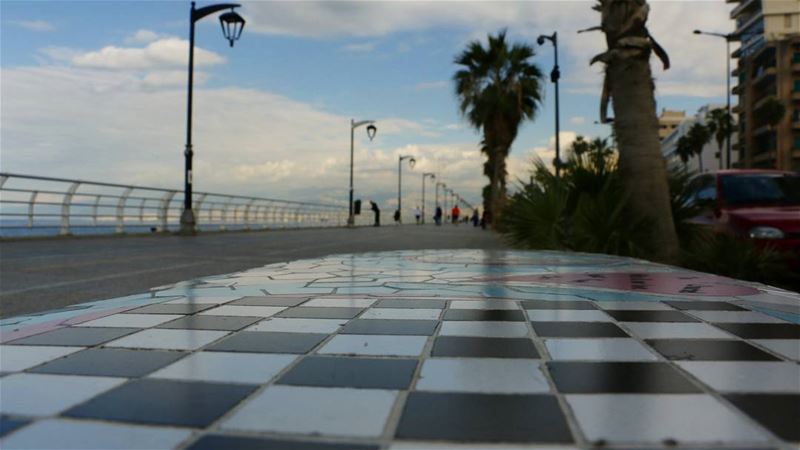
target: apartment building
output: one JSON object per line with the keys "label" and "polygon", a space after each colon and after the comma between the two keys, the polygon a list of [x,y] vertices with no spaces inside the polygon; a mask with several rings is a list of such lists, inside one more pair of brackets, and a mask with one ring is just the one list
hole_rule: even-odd
{"label": "apartment building", "polygon": [[669,135],[686,119],[686,115],[685,111],[675,111],[664,108],[661,113],[658,119],[659,121],[659,139],[662,141]]}
{"label": "apartment building", "polygon": [[[669,164],[683,164],[676,152],[678,140],[689,132],[693,125],[697,123],[704,124],[708,122],[710,111],[725,108],[725,104],[709,104],[701,107],[693,117],[682,114],[683,119],[673,128],[672,132],[661,140],[661,146],[662,154]],[[713,135],[703,148],[700,155],[689,159],[685,167],[691,171],[701,173],[724,169],[726,165],[725,152],[726,147],[724,142],[721,149]],[[736,153],[732,151],[731,160],[732,166],[737,166],[738,158]],[[737,137],[734,133],[731,137],[731,143],[734,148],[737,143]]]}
{"label": "apartment building", "polygon": [[[742,45],[731,55],[739,61],[733,75],[739,79],[733,90],[739,100],[733,111],[739,118],[739,141],[734,148],[739,154],[742,167],[769,168],[800,171],[800,0],[726,0],[737,4],[730,13],[736,24],[735,37]],[[778,122],[774,124],[774,114],[768,113],[772,108],[774,112],[775,99],[783,105],[784,113]]]}

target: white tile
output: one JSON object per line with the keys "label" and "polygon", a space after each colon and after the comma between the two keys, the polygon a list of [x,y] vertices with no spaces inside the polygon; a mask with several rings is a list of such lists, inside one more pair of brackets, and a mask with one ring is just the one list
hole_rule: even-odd
{"label": "white tile", "polygon": [[619,395],[599,394],[595,395],[566,395],[567,401],[588,441],[604,440],[610,443],[647,443],[659,445],[666,439],[675,440],[683,445],[694,443],[730,443],[761,442],[769,439],[753,425],[750,420],[707,395]]}
{"label": "white tile", "polygon": [[187,350],[194,350],[204,346],[230,333],[223,331],[193,330],[173,329],[149,329],[129,335],[106,344],[107,347],[143,348],[160,349]]}
{"label": "white tile", "polygon": [[570,321],[601,322],[609,322],[613,320],[605,312],[598,310],[528,310],[527,312],[531,321],[556,322]]}
{"label": "white tile", "polygon": [[652,322],[624,322],[623,325],[629,329],[632,333],[641,338],[646,339],[676,338],[697,339],[732,339],[731,335],[711,325],[704,323]]}
{"label": "white tile", "polygon": [[270,318],[247,328],[243,331],[280,332],[313,333],[320,333],[331,334],[336,332],[339,328],[347,323],[349,319],[315,319],[293,318]]}
{"label": "white tile", "polygon": [[464,336],[487,337],[524,337],[528,335],[528,327],[525,323],[517,322],[474,321],[444,321],[441,326],[440,335],[445,336]]}
{"label": "white tile", "polygon": [[54,415],[127,381],[127,379],[117,378],[77,376],[34,374],[21,373],[0,378],[0,412],[7,414],[32,415]]}
{"label": "white tile", "polygon": [[321,348],[318,353],[325,354],[381,355],[386,356],[420,356],[427,340],[427,336],[400,336],[378,335],[337,335]]}
{"label": "white tile", "polygon": [[723,361],[722,361],[675,361],[681,367],[717,391],[726,392],[789,392],[800,393],[800,366],[790,362]]}
{"label": "white tile", "polygon": [[303,304],[304,307],[342,307],[365,308],[370,306],[378,300],[376,299],[363,299],[335,298],[325,298],[323,299],[313,299]]}
{"label": "white tile", "polygon": [[796,360],[796,361],[800,360],[800,340],[794,339],[762,339],[752,341],[764,347],[789,359]]}
{"label": "white tile", "polygon": [[286,307],[258,306],[230,305],[224,305],[212,309],[206,310],[198,314],[205,315],[228,316],[251,317],[270,317],[286,309]]}
{"label": "white tile", "polygon": [[715,323],[788,323],[771,316],[757,312],[747,311],[684,311],[705,321]]}
{"label": "white tile", "polygon": [[648,351],[645,347],[634,339],[622,338],[610,338],[608,339],[546,339],[545,344],[553,360],[559,360],[624,361],[642,361],[657,360],[656,356]]}
{"label": "white tile", "polygon": [[187,297],[166,302],[163,304],[195,304],[214,305],[218,305],[230,302],[243,297],[238,295],[236,296],[206,297]]}
{"label": "white tile", "polygon": [[468,309],[491,310],[515,310],[520,308],[517,303],[513,301],[503,300],[498,300],[496,301],[452,301],[450,305],[450,309]]}
{"label": "white tile", "polygon": [[78,324],[78,326],[93,327],[116,327],[147,328],[156,326],[185,316],[182,315],[155,314],[115,314],[98,319]]}
{"label": "white tile", "polygon": [[596,301],[596,304],[601,308],[605,310],[674,310],[674,308],[660,302],[642,301]]}
{"label": "white tile", "polygon": [[259,384],[266,383],[295,360],[296,356],[272,354],[247,354],[223,352],[199,352],[178,361],[153,373],[148,377],[181,380]]}
{"label": "white tile", "polygon": [[460,392],[503,393],[538,393],[549,392],[549,387],[537,361],[520,359],[496,358],[433,358],[425,360],[415,389],[423,391]]}
{"label": "white tile", "polygon": [[191,436],[191,430],[149,426],[124,425],[110,423],[57,419],[45,419],[32,424],[10,435],[2,440],[2,446],[4,450],[29,449],[92,450],[129,450],[152,449],[172,449]]}
{"label": "white tile", "polygon": [[41,364],[67,355],[84,349],[85,347],[34,346],[12,345],[0,345],[0,372],[13,372],[22,371]]}
{"label": "white tile", "polygon": [[369,389],[300,387],[286,386],[271,386],[247,403],[221,425],[222,429],[253,431],[262,431],[311,435],[352,436],[377,437],[381,435],[387,419],[397,396],[397,391]]}
{"label": "white tile", "polygon": [[363,313],[359,318],[364,319],[407,319],[411,320],[415,319],[422,320],[438,320],[441,310],[439,309],[426,309],[404,308],[372,308]]}

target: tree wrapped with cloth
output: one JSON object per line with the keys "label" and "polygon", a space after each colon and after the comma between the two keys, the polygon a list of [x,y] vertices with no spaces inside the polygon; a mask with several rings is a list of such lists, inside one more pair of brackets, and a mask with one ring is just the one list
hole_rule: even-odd
{"label": "tree wrapped with cloth", "polygon": [[[652,224],[650,228],[653,257],[661,262],[676,262],[679,252],[679,244],[672,218],[665,160],[661,154],[654,94],[654,85],[650,65],[650,56],[654,52],[662,62],[665,70],[669,68],[669,59],[666,53],[650,34],[646,26],[650,7],[646,0],[599,0],[593,9],[601,13],[601,25],[581,31],[601,31],[605,33],[608,50],[591,59],[591,64],[602,61],[606,66],[601,102],[600,117],[602,123],[613,123],[619,151],[619,169],[629,195],[629,213],[634,217],[647,220]],[[614,119],[607,116],[608,102],[613,99]]]}

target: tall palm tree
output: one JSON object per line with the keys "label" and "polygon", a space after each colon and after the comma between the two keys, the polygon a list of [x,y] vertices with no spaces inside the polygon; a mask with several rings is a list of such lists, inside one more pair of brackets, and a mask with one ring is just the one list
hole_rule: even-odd
{"label": "tall palm tree", "polygon": [[651,222],[650,237],[655,259],[666,262],[676,262],[679,250],[678,241],[672,218],[665,160],[661,155],[654,95],[654,84],[650,64],[650,57],[653,52],[663,61],[665,69],[669,67],[669,57],[648,32],[646,25],[649,12],[649,7],[646,0],[599,0],[594,9],[601,13],[601,25],[588,30],[599,30],[605,33],[608,51],[594,57],[591,62],[604,62],[606,67],[601,106],[601,122],[611,122],[605,115],[609,100],[613,97],[614,119],[614,128],[619,154],[619,169],[629,195],[631,215]]}
{"label": "tall palm tree", "polygon": [[685,164],[691,156],[696,156],[698,159],[700,173],[704,172],[702,153],[705,146],[712,138],[712,133],[708,127],[698,122],[693,125],[684,136],[678,140],[677,145],[676,152]]}
{"label": "tall palm tree", "polygon": [[480,41],[471,41],[464,51],[455,58],[455,63],[462,67],[454,74],[455,91],[460,103],[460,111],[474,128],[483,132],[482,150],[486,153],[488,160],[490,202],[483,207],[492,212],[494,224],[498,222],[506,196],[506,159],[523,119],[533,120],[542,102],[543,75],[540,69],[530,60],[536,53],[531,45],[520,43],[510,45],[506,38],[506,31],[502,30],[495,35],[488,35],[488,44],[485,48]]}
{"label": "tall palm tree", "polygon": [[720,156],[719,161],[719,168],[723,169],[723,160],[721,156],[723,151],[723,144],[728,138],[729,140],[734,127],[734,121],[731,114],[729,114],[724,108],[717,108],[710,111],[706,123],[710,135],[713,135],[717,145]]}

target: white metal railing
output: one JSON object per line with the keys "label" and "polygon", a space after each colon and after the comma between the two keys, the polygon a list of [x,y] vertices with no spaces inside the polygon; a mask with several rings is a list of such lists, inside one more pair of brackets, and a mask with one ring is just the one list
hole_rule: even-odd
{"label": "white metal railing", "polygon": [[[0,172],[0,237],[22,236],[154,232],[178,231],[183,203],[182,191],[158,188],[60,178],[26,175]],[[347,206],[203,192],[193,192],[193,203],[199,229],[203,231],[306,227],[329,227],[346,225],[348,212]],[[356,223],[367,222],[363,214]]]}

